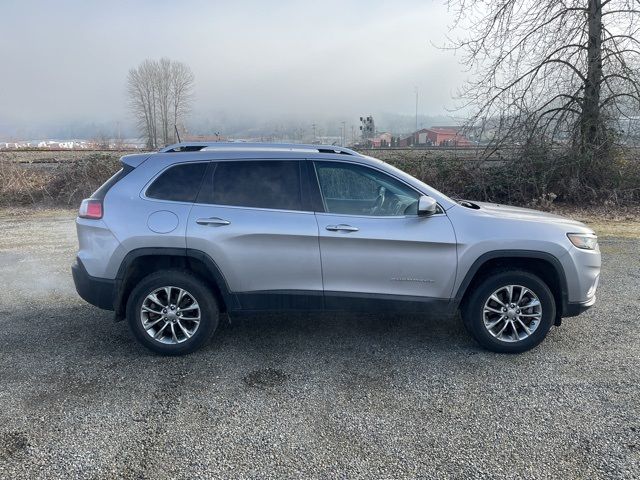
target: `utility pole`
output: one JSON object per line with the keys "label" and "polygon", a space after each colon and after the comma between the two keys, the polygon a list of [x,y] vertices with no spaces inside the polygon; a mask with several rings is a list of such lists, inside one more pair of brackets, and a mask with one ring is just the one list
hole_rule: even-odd
{"label": "utility pole", "polygon": [[343,147],[345,146],[346,136],[346,128],[345,121],[341,121],[341,146]]}
{"label": "utility pole", "polygon": [[313,134],[313,142],[317,141],[316,140],[316,124],[314,123],[312,124]]}
{"label": "utility pole", "polygon": [[419,130],[418,129],[418,88],[416,85],[415,90],[415,131]]}

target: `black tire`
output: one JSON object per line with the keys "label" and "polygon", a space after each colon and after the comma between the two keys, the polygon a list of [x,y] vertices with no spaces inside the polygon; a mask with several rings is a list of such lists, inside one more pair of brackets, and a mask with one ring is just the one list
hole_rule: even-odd
{"label": "black tire", "polygon": [[[537,276],[529,272],[518,270],[494,272],[477,283],[464,305],[461,312],[465,327],[472,337],[482,346],[491,351],[501,353],[520,353],[531,349],[538,345],[544,339],[555,320],[556,312],[555,300],[552,293],[546,283]],[[483,314],[485,303],[494,292],[507,285],[519,285],[531,290],[539,299],[542,310],[542,317],[536,329],[527,337],[517,341],[507,342],[494,337],[484,325]]]}
{"label": "black tire", "polygon": [[[196,276],[187,271],[179,270],[166,270],[153,273],[143,278],[133,290],[128,298],[126,310],[129,326],[136,339],[143,345],[155,353],[172,356],[188,354],[196,350],[209,340],[217,328],[219,320],[219,309],[214,294],[208,286]],[[176,287],[185,290],[197,301],[200,311],[200,323],[191,337],[184,340],[180,343],[162,343],[152,338],[144,328],[141,313],[143,302],[150,293],[166,286]]]}

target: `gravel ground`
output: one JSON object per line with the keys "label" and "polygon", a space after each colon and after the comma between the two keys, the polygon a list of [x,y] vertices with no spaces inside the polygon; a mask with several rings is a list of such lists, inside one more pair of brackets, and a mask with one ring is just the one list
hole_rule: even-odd
{"label": "gravel ground", "polygon": [[184,359],[156,357],[136,344],[124,323],[113,323],[111,314],[84,303],[75,295],[69,270],[76,246],[73,222],[68,212],[0,217],[0,448],[0,478],[369,478],[640,478],[640,424],[638,359],[640,352],[640,239],[603,238],[604,268],[596,307],[552,330],[544,343],[533,351],[513,357],[482,351],[465,333],[459,321],[438,322],[418,316],[328,315],[274,315],[237,318],[220,329],[211,344]]}

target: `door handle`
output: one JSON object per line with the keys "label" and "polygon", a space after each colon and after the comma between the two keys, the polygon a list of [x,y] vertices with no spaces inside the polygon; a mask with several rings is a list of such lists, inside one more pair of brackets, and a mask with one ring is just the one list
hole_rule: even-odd
{"label": "door handle", "polygon": [[221,226],[230,225],[231,222],[217,217],[212,217],[208,218],[201,218],[196,220],[196,223],[200,225],[216,226]]}
{"label": "door handle", "polygon": [[331,231],[339,231],[354,232],[359,231],[359,228],[344,224],[340,224],[338,225],[330,225],[326,226],[326,230]]}

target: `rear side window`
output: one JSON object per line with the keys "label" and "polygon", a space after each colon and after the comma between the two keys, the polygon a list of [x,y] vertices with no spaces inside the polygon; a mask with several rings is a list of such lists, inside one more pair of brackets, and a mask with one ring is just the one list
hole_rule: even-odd
{"label": "rear side window", "polygon": [[202,179],[207,167],[207,163],[186,163],[171,167],[161,174],[149,187],[146,192],[146,196],[150,198],[172,201],[189,202],[194,202],[196,198],[201,185]]}
{"label": "rear side window", "polygon": [[286,161],[275,160],[271,161],[249,161],[219,162],[215,168],[211,196],[213,204],[248,207],[289,210],[302,210],[299,164],[299,161]]}

